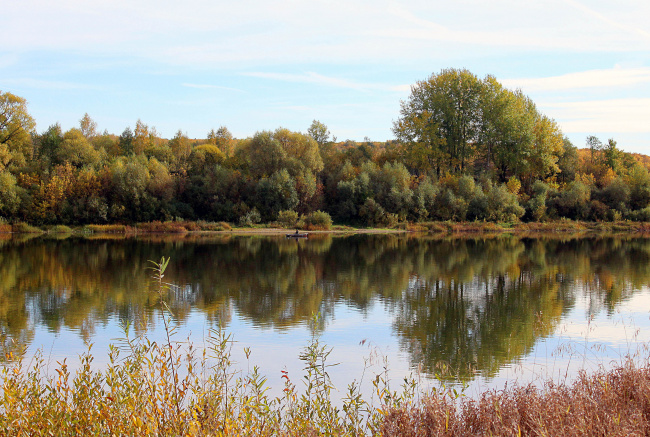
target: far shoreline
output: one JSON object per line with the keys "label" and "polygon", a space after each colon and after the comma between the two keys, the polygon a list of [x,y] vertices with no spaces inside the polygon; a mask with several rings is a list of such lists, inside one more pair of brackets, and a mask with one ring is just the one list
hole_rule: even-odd
{"label": "far shoreline", "polygon": [[69,227],[65,225],[50,225],[38,227],[23,223],[0,225],[0,235],[28,234],[63,235],[123,235],[127,236],[162,235],[267,235],[272,236],[293,234],[297,230],[303,233],[319,235],[334,234],[399,234],[452,236],[457,235],[496,235],[505,234],[524,235],[547,234],[586,234],[597,233],[650,234],[650,222],[619,221],[615,222],[586,222],[561,219],[556,221],[519,223],[472,222],[437,222],[401,223],[391,228],[356,227],[343,225],[334,225],[329,228],[299,227],[281,227],[273,224],[244,227],[234,227],[225,222],[192,222],[188,221],[176,222],[148,222],[129,225],[116,224],[106,225],[85,225]]}

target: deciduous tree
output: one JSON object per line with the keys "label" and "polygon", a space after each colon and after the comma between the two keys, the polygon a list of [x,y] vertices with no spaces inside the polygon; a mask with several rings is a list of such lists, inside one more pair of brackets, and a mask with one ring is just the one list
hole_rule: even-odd
{"label": "deciduous tree", "polygon": [[235,141],[231,132],[224,126],[220,126],[217,131],[211,130],[208,134],[208,139],[207,137],[209,143],[217,146],[223,153],[227,157],[233,156],[234,151]]}
{"label": "deciduous tree", "polygon": [[90,142],[97,134],[97,123],[90,117],[88,113],[85,113],[83,117],[79,120],[80,126],[80,130],[84,137]]}
{"label": "deciduous tree", "polygon": [[448,69],[431,76],[427,80],[418,82],[412,87],[409,99],[401,102],[400,119],[394,124],[394,131],[397,137],[401,136],[431,148],[434,156],[438,158],[440,149],[448,170],[454,172],[462,172],[473,155],[474,147],[477,142],[481,120],[480,100],[482,87],[481,81],[467,70]]}
{"label": "deciduous tree", "polygon": [[31,135],[36,125],[33,119],[27,111],[27,101],[23,98],[10,93],[0,91],[0,168],[21,166],[25,164],[27,159],[32,155],[32,146]]}
{"label": "deciduous tree", "polygon": [[328,143],[330,138],[331,134],[326,125],[317,120],[313,120],[312,124],[310,126],[307,130],[309,136],[313,138],[318,144],[322,148]]}

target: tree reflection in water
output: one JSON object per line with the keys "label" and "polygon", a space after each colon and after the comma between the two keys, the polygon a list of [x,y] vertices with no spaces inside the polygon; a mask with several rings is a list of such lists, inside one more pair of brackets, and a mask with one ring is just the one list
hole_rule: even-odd
{"label": "tree reflection in water", "polygon": [[428,373],[439,372],[442,364],[453,375],[468,379],[477,373],[492,376],[504,365],[525,356],[541,337],[552,335],[559,320],[574,305],[577,289],[586,289],[590,298],[590,311],[614,311],[618,303],[649,283],[650,240],[645,238],[598,237],[584,238],[520,238],[512,236],[466,238],[396,235],[323,235],[301,241],[276,237],[219,235],[205,236],[193,235],[138,238],[110,237],[50,239],[46,238],[0,239],[0,334],[6,350],[31,343],[37,325],[56,333],[65,328],[77,332],[85,339],[91,339],[95,328],[119,320],[146,329],[157,319],[153,296],[148,292],[150,261],[164,256],[172,258],[166,278],[178,285],[170,297],[170,307],[182,325],[198,310],[209,320],[227,327],[235,314],[256,326],[283,330],[307,322],[313,313],[320,311],[325,324],[335,316],[335,305],[345,304],[363,313],[379,302],[392,315],[394,331],[415,366],[419,365]]}

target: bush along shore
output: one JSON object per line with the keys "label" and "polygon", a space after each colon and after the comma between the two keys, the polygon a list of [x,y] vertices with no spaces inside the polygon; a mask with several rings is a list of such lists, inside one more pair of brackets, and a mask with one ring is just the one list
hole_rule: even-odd
{"label": "bush along shore", "polygon": [[[91,348],[81,356],[78,370],[72,373],[63,359],[52,372],[41,354],[28,361],[19,351],[7,352],[1,375],[0,430],[5,436],[160,435],[353,436],[371,435],[396,436],[542,436],[647,435],[650,429],[650,365],[635,365],[631,359],[612,369],[580,374],[573,383],[560,384],[549,381],[541,386],[510,386],[502,390],[489,390],[476,400],[444,388],[423,394],[415,380],[406,379],[400,389],[392,390],[387,371],[374,376],[372,393],[361,393],[357,381],[350,382],[341,403],[333,401],[331,394],[334,388],[328,374],[330,349],[314,335],[299,357],[305,364],[303,375],[292,375],[282,371],[283,389],[280,396],[269,396],[266,379],[255,366],[245,372],[236,370],[231,359],[232,337],[219,328],[211,331],[206,349],[197,349],[189,342],[175,342],[175,322],[164,300],[170,288],[163,280],[169,259],[153,264],[154,293],[159,304],[166,335],[163,341],[156,343],[143,336],[129,337],[129,327],[125,326],[125,338],[110,348],[108,364],[100,370],[94,369]],[[244,349],[248,359],[252,351]]]}
{"label": "bush along shore", "polygon": [[288,230],[301,229],[307,231],[330,232],[402,232],[436,234],[489,234],[512,233],[519,234],[611,232],[620,233],[650,233],[650,222],[623,221],[605,222],[590,222],[567,220],[566,219],[546,222],[514,222],[498,223],[481,221],[467,222],[444,221],[434,222],[399,223],[391,227],[354,227],[343,225],[334,225],[328,214],[320,211],[308,216],[300,216],[292,211],[285,211],[292,214],[281,215],[277,221],[264,224],[235,225],[225,222],[187,221],[181,220],[162,222],[158,221],[138,223],[132,225],[116,224],[92,224],[81,226],[52,225],[39,227],[20,222],[12,224],[0,221],[0,234],[47,234],[68,235],[113,234],[135,235],[142,234],[173,234],[221,232],[270,233],[284,233]]}

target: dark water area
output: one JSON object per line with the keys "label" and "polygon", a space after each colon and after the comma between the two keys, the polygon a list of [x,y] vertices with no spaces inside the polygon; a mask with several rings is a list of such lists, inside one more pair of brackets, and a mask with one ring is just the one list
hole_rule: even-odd
{"label": "dark water area", "polygon": [[[53,360],[67,359],[73,362],[90,341],[96,354],[102,355],[110,342],[124,334],[119,327],[129,323],[136,333],[160,336],[160,314],[151,285],[151,260],[171,259],[165,279],[174,284],[167,298],[181,335],[201,345],[209,328],[220,325],[255,353],[262,369],[274,374],[285,368],[300,371],[297,355],[315,329],[334,350],[341,378],[355,379],[379,351],[398,377],[414,371],[426,378],[436,376],[453,381],[487,384],[515,378],[530,379],[532,374],[575,371],[575,362],[602,364],[637,351],[648,340],[650,239],[641,237],[533,238],[502,236],[479,238],[440,238],[424,235],[325,235],[298,240],[275,236],[198,235],[127,238],[118,237],[16,238],[0,239],[0,335],[5,351],[27,347],[29,355],[40,349]],[[309,326],[314,313],[320,313],[319,326]]]}

